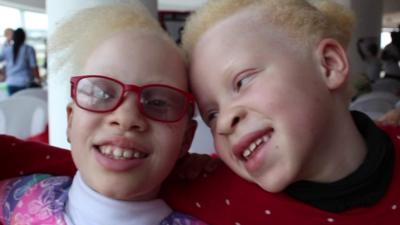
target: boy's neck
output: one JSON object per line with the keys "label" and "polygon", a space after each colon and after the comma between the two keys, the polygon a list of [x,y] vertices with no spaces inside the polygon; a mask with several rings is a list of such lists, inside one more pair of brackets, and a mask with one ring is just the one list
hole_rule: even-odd
{"label": "boy's neck", "polygon": [[313,157],[309,163],[310,167],[307,167],[303,174],[303,178],[306,180],[320,182],[333,182],[341,179],[347,176],[356,170],[363,162],[367,153],[367,147],[360,132],[359,132],[357,127],[350,112],[347,109],[344,111],[337,110],[331,114],[333,117],[328,124],[324,138],[315,152],[315,157]]}
{"label": "boy's neck", "polygon": [[348,209],[360,207],[369,207],[375,204],[385,196],[391,182],[393,172],[395,156],[393,143],[388,135],[374,124],[374,122],[365,115],[359,112],[352,112],[352,115],[358,129],[361,134],[367,148],[367,153],[361,165],[352,173],[334,182],[325,183],[309,181],[300,181],[290,185],[286,191],[291,197],[320,209],[335,213],[344,211]]}

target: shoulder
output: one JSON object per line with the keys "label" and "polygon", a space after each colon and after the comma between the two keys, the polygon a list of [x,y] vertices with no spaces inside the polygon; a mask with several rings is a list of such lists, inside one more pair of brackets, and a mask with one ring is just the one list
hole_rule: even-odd
{"label": "shoulder", "polygon": [[222,225],[235,224],[231,221],[235,221],[241,224],[263,224],[268,221],[268,213],[273,212],[276,216],[278,211],[282,212],[282,206],[290,208],[294,202],[284,194],[276,194],[268,193],[258,186],[243,179],[234,173],[226,165],[220,165],[214,173],[204,174],[194,181],[169,181],[168,185],[163,189],[164,198],[173,209],[187,213],[203,220],[210,224],[217,224]]}
{"label": "shoulder", "polygon": [[1,52],[3,52],[3,54],[9,53],[12,52],[12,46],[10,45],[5,45],[1,48]]}
{"label": "shoulder", "polygon": [[35,52],[34,48],[30,45],[24,44],[24,46],[27,50],[29,52]]}
{"label": "shoulder", "polygon": [[379,126],[379,128],[383,130],[391,139],[393,143],[395,146],[396,147],[400,145],[400,126],[386,125],[388,126]]}
{"label": "shoulder", "polygon": [[3,183],[2,188],[2,192],[4,189],[4,193],[1,193],[6,197],[4,200],[11,203],[16,203],[27,196],[34,196],[39,193],[51,191],[58,192],[58,191],[68,189],[71,184],[71,178],[64,176],[53,176],[46,174],[32,174],[34,175],[27,176],[11,179]]}
{"label": "shoulder", "polygon": [[384,47],[384,49],[382,51],[383,53],[387,53],[394,54],[399,52],[400,50],[397,46],[392,43]]}
{"label": "shoulder", "polygon": [[65,175],[74,176],[76,169],[73,163],[70,151],[45,144],[37,142],[21,140],[11,136],[4,135],[0,135],[0,141],[1,145],[0,152],[0,164],[2,169],[0,171],[0,179],[3,180],[9,178],[20,176],[21,173],[28,174],[39,173],[44,171],[56,175]]}
{"label": "shoulder", "polygon": [[384,50],[391,49],[395,47],[393,43],[390,43],[386,45],[383,49]]}
{"label": "shoulder", "polygon": [[67,177],[53,177],[47,174],[35,174],[33,175],[27,176],[11,180],[3,186],[1,196],[1,205],[2,209],[0,213],[6,224],[11,223],[18,223],[19,219],[29,218],[29,220],[37,222],[47,222],[54,219],[54,215],[62,216],[64,205],[67,199],[67,191],[71,184],[71,178]]}

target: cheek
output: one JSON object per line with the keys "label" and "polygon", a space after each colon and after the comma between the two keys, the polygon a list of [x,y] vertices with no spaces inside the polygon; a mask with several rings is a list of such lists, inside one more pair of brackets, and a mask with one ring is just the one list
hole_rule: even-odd
{"label": "cheek", "polygon": [[153,141],[153,145],[156,146],[161,149],[161,154],[162,154],[171,159],[178,158],[180,151],[182,148],[185,131],[186,127],[179,124],[165,124],[167,125],[155,126],[153,128],[154,132]]}
{"label": "cheek", "polygon": [[276,76],[281,76],[281,79],[274,79],[269,82],[267,80],[260,82],[252,92],[250,99],[256,107],[263,106],[263,111],[273,113],[276,116],[283,115],[290,116],[285,120],[298,120],[308,121],[308,117],[313,117],[314,112],[321,112],[320,108],[324,108],[328,101],[324,101],[324,96],[328,95],[326,88],[325,91],[320,81],[315,79],[308,79],[308,77],[301,79],[302,75],[289,75],[292,76],[299,76],[297,77],[284,77],[285,75],[280,74]]}
{"label": "cheek", "polygon": [[233,154],[231,146],[229,145],[229,141],[225,138],[221,136],[215,136],[213,133],[214,137],[214,142],[215,150],[220,157],[225,161],[231,158],[232,152]]}
{"label": "cheek", "polygon": [[101,125],[102,123],[102,119],[101,121],[102,116],[91,113],[86,112],[78,109],[75,109],[72,117],[71,126],[69,127],[69,131],[70,139],[71,143],[80,144],[79,142],[84,141],[89,136],[94,135]]}

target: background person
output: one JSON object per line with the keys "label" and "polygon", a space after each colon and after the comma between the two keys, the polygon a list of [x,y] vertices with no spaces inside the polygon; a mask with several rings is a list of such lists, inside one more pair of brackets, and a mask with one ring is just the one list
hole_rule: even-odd
{"label": "background person", "polygon": [[14,30],[10,28],[6,28],[4,31],[4,35],[6,39],[4,44],[3,45],[3,46],[7,46],[12,45],[13,37]]}
{"label": "background person", "polygon": [[41,81],[37,64],[35,51],[33,47],[25,43],[26,37],[25,31],[21,28],[19,28],[14,31],[13,37],[13,41],[12,45],[6,46],[0,54],[0,61],[5,61],[5,73],[6,77],[5,82],[6,82],[9,95],[11,95],[16,92],[36,85],[40,85]]}
{"label": "background person", "polygon": [[394,31],[392,32],[391,33],[391,42],[387,45],[386,45],[382,51],[381,57],[382,61],[383,69],[385,73],[385,78],[390,78],[400,80],[400,64],[399,66],[400,58],[400,31]]}
{"label": "background person", "polygon": [[[10,28],[6,28],[4,31],[4,35],[6,39],[0,51],[1,51],[7,46],[13,45],[12,44],[13,34],[14,30]],[[6,77],[5,76],[5,67],[2,62],[0,65],[0,82],[4,81]]]}

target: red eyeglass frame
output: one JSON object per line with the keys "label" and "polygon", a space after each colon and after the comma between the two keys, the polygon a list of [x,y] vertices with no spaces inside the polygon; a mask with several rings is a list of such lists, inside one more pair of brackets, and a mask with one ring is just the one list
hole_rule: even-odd
{"label": "red eyeglass frame", "polygon": [[[174,87],[168,85],[162,84],[148,84],[141,86],[136,85],[132,84],[126,84],[116,79],[109,77],[101,75],[77,75],[71,77],[70,81],[71,85],[71,97],[78,106],[83,109],[92,112],[100,113],[104,113],[111,112],[118,108],[122,103],[127,92],[131,91],[136,94],[137,106],[140,112],[146,117],[159,122],[167,123],[171,123],[179,121],[189,110],[191,107],[194,111],[195,98],[192,94]],[[120,84],[123,88],[123,90],[116,105],[112,109],[106,110],[96,110],[88,109],[80,105],[76,99],[77,85],[79,81],[86,78],[97,78],[106,79],[114,82]],[[153,117],[147,114],[144,109],[143,104],[141,104],[140,97],[143,89],[148,87],[162,87],[171,89],[180,93],[185,97],[185,102],[184,107],[180,116],[175,120],[161,120]]]}

